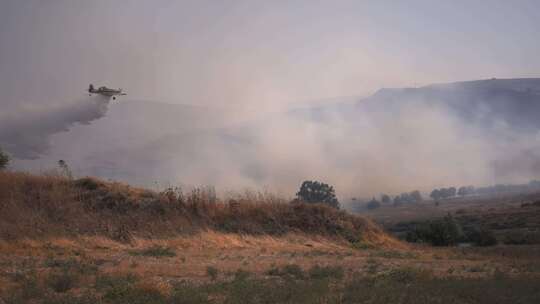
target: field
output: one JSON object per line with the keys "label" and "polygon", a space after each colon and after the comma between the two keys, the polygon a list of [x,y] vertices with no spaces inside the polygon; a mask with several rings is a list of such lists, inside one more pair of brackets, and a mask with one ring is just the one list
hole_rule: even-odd
{"label": "field", "polygon": [[407,204],[395,207],[390,205],[383,205],[381,208],[363,213],[363,215],[369,217],[382,226],[389,232],[398,237],[402,237],[417,225],[431,220],[438,219],[450,214],[466,232],[475,229],[484,229],[492,232],[499,242],[505,244],[540,244],[540,193],[532,192],[530,193],[513,193],[496,196],[479,196],[441,200],[436,205],[432,200],[414,204]]}
{"label": "field", "polygon": [[400,241],[385,232],[369,219],[318,205],[291,204],[267,194],[249,194],[225,200],[215,198],[211,191],[200,189],[187,193],[172,189],[160,193],[92,179],[71,180],[60,176],[40,176],[5,172],[0,174],[0,303],[538,303],[540,297],[540,245],[499,245],[491,247],[433,247]]}

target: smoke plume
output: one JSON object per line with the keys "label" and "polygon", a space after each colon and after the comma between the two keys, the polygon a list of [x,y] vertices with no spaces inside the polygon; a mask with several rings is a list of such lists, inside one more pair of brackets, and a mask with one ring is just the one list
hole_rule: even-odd
{"label": "smoke plume", "polygon": [[102,96],[93,96],[83,100],[79,100],[66,104],[41,108],[37,106],[28,107],[4,112],[0,114],[0,146],[14,157],[20,159],[37,159],[49,150],[50,146],[50,136],[56,133],[68,131],[75,124],[88,124],[92,121],[103,117],[107,111],[110,98]]}
{"label": "smoke plume", "polygon": [[[214,185],[219,192],[248,188],[268,190],[290,196],[294,195],[302,181],[315,179],[334,185],[340,199],[371,196],[381,193],[396,194],[417,189],[426,193],[435,187],[521,182],[540,178],[540,124],[536,118],[540,113],[540,80],[488,80],[406,89],[384,89],[368,98],[348,99],[313,108],[305,108],[238,119],[226,119],[237,114],[206,108],[127,100],[114,106],[105,118],[90,126],[78,127],[54,137],[50,153],[36,162],[25,162],[23,168],[42,168],[43,164],[53,164],[59,159],[66,159],[77,175],[92,175],[121,180],[144,186],[162,185]],[[22,129],[33,124],[28,122]]]}

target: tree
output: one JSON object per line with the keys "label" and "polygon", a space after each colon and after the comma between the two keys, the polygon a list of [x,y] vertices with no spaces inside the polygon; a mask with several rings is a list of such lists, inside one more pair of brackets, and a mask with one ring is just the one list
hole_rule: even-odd
{"label": "tree", "polygon": [[302,184],[298,193],[296,193],[297,198],[302,201],[308,203],[323,203],[335,208],[339,210],[339,202],[336,198],[334,188],[328,184],[316,181],[304,181]]}
{"label": "tree", "polygon": [[381,205],[381,203],[374,198],[368,202],[366,206],[367,208],[367,209],[371,210],[379,208]]}
{"label": "tree", "polygon": [[456,192],[457,192],[455,187],[450,187],[448,190],[449,197],[453,197],[456,196]]}
{"label": "tree", "polygon": [[420,192],[417,190],[410,192],[410,196],[414,201],[415,202],[421,202],[423,199]]}
{"label": "tree", "polygon": [[458,195],[463,197],[467,195],[471,195],[475,193],[476,190],[475,190],[474,186],[463,186],[459,188],[457,192]]}
{"label": "tree", "polygon": [[2,170],[6,168],[10,160],[9,156],[0,149],[0,170]]}
{"label": "tree", "polygon": [[[443,198],[443,199],[452,197],[456,195],[456,191],[457,192],[455,187],[452,187],[448,188],[441,188],[437,191],[439,191],[439,198]],[[433,192],[432,193],[433,195]]]}
{"label": "tree", "polygon": [[389,204],[391,201],[390,195],[389,197],[387,194],[383,194],[382,193],[381,198],[382,203]]}
{"label": "tree", "polygon": [[449,197],[450,195],[449,188],[441,188],[439,189],[440,193],[440,197],[444,199]]}
{"label": "tree", "polygon": [[459,188],[457,194],[462,197],[466,196],[467,194],[467,192],[466,187],[463,186]]}
{"label": "tree", "polygon": [[399,196],[401,197],[401,202],[404,203],[412,203],[413,201],[413,199],[409,193],[403,193]]}
{"label": "tree", "polygon": [[393,205],[396,206],[400,206],[403,202],[400,195],[398,195],[394,197],[393,201]]}
{"label": "tree", "polygon": [[430,197],[434,200],[438,200],[442,197],[441,192],[439,189],[435,189],[431,192]]}

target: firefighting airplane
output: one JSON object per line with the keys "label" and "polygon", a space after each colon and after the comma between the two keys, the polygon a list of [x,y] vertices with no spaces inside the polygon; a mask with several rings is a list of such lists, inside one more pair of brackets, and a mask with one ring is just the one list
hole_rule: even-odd
{"label": "firefighting airplane", "polygon": [[94,88],[93,84],[90,84],[88,90],[89,96],[92,96],[92,94],[99,94],[104,96],[111,97],[114,99],[112,100],[116,99],[116,96],[120,96],[128,94],[122,92],[122,89],[111,89],[104,86],[101,87],[97,89]]}

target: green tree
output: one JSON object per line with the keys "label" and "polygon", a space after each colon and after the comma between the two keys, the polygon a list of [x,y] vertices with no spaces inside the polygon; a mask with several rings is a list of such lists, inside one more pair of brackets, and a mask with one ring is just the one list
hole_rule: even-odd
{"label": "green tree", "polygon": [[447,189],[449,190],[448,191],[449,197],[453,197],[457,195],[456,194],[457,191],[455,187],[451,187]]}
{"label": "green tree", "polygon": [[411,197],[414,202],[421,202],[423,199],[421,193],[417,190],[413,191],[410,194]]}
{"label": "green tree", "polygon": [[457,192],[458,195],[462,197],[466,196],[467,194],[467,192],[466,187],[463,186],[459,188]]}
{"label": "green tree", "polygon": [[398,195],[394,197],[393,201],[393,205],[395,206],[399,206],[403,204],[402,197],[399,195]]}
{"label": "green tree", "polygon": [[336,197],[335,192],[333,187],[325,183],[320,182],[316,181],[304,181],[301,186],[299,192],[295,194],[299,200],[308,203],[323,203],[335,208],[339,210],[339,202]]}
{"label": "green tree", "polygon": [[7,154],[3,152],[1,148],[0,149],[0,170],[2,170],[6,168],[10,160],[10,158]]}
{"label": "green tree", "polygon": [[441,192],[441,190],[437,189],[435,189],[431,192],[430,197],[434,200],[438,200],[442,197]]}
{"label": "green tree", "polygon": [[465,197],[463,196],[474,194],[475,190],[476,189],[472,186],[463,186],[458,189],[457,194],[462,197]]}
{"label": "green tree", "polygon": [[367,209],[371,210],[379,208],[381,205],[381,203],[377,200],[374,198],[368,202],[366,206],[367,208]]}

